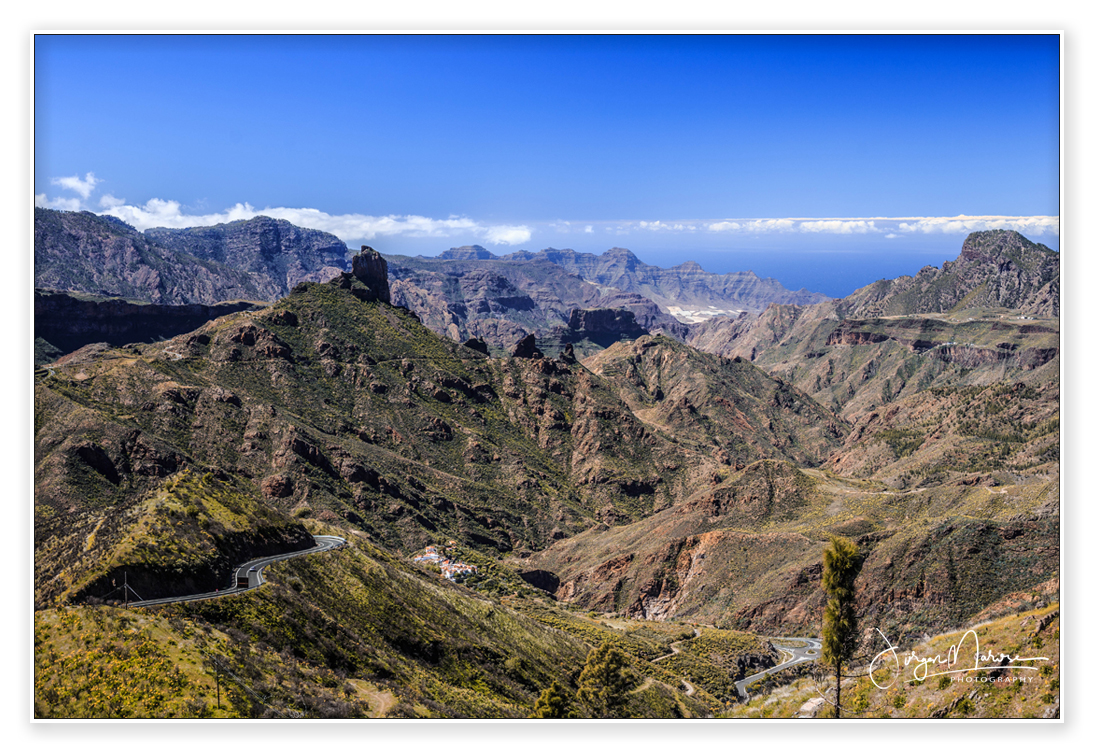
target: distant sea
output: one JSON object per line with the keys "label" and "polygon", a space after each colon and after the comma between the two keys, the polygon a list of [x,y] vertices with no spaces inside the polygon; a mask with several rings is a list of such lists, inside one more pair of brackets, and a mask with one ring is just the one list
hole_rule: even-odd
{"label": "distant sea", "polygon": [[775,278],[787,289],[795,291],[803,288],[835,298],[843,297],[880,279],[892,279],[904,275],[914,275],[925,266],[940,267],[945,261],[954,259],[961,253],[959,248],[951,253],[879,253],[875,251],[804,252],[763,250],[759,251],[691,252],[686,259],[673,254],[638,256],[647,263],[667,268],[688,260],[696,261],[708,272],[723,274],[750,270],[762,278]]}
{"label": "distant sea", "polygon": [[[957,259],[966,236],[953,235],[927,237],[918,243],[889,243],[884,240],[871,243],[849,242],[841,249],[816,248],[808,250],[773,246],[766,247],[714,249],[631,249],[643,262],[665,268],[691,260],[700,264],[706,271],[721,274],[751,270],[761,278],[775,278],[789,290],[805,289],[835,298],[843,297],[879,279],[892,279],[904,275],[913,276],[925,266],[941,267],[944,262]],[[1030,238],[1032,242],[1042,243],[1054,250],[1059,250],[1059,238]]]}

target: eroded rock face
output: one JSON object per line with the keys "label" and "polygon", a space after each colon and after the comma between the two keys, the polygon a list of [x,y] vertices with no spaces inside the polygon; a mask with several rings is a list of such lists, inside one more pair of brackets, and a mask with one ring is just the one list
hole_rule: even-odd
{"label": "eroded rock face", "polygon": [[276,297],[283,296],[301,282],[326,282],[345,270],[346,244],[332,234],[317,230],[298,227],[287,221],[263,216],[209,227],[181,229],[151,228],[144,234],[174,251],[211,261],[267,279],[277,288]]}
{"label": "eroded rock face", "polygon": [[267,499],[276,498],[282,498],[291,495],[293,491],[293,484],[291,478],[284,474],[275,474],[264,479],[261,484],[261,489],[263,494]]}
{"label": "eroded rock face", "polygon": [[352,274],[372,291],[373,300],[377,300],[390,304],[391,300],[387,263],[380,254],[369,246],[361,246],[361,252],[353,257],[352,264]]}
{"label": "eroded rock face", "polygon": [[97,296],[116,297],[160,304],[207,304],[236,300],[270,300],[286,292],[264,274],[255,274],[193,254],[188,250],[171,247],[117,219],[88,212],[69,212],[35,208],[35,288],[61,291],[74,291]]}
{"label": "eroded rock face", "polygon": [[518,342],[513,352],[513,357],[526,359],[543,358],[543,354],[536,346],[536,339],[534,334],[529,334]]}

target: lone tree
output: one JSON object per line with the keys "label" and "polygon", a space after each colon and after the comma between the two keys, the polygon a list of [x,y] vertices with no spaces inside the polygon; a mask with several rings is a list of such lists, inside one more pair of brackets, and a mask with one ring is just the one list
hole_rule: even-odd
{"label": "lone tree", "polygon": [[627,661],[624,654],[608,642],[590,652],[579,679],[578,701],[585,705],[593,715],[603,718],[618,718],[623,715],[626,699],[626,694],[634,685],[634,676],[627,666]]}
{"label": "lone tree", "polygon": [[537,701],[529,718],[548,719],[557,719],[574,718],[576,715],[573,708],[573,696],[566,687],[556,680],[548,687],[543,690]]}
{"label": "lone tree", "polygon": [[841,683],[843,668],[852,658],[858,640],[854,596],[854,582],[860,567],[860,557],[858,547],[846,538],[832,536],[823,556],[822,585],[828,597],[823,617],[821,662],[834,668],[836,681],[835,717],[841,718]]}

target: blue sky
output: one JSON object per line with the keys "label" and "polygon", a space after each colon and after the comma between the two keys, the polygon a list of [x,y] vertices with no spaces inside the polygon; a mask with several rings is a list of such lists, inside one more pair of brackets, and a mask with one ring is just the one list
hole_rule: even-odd
{"label": "blue sky", "polygon": [[1059,45],[1057,36],[638,35],[634,36],[40,36],[35,37],[35,204],[113,214],[139,227],[202,225],[265,214],[333,232],[352,246],[367,243],[386,253],[435,254],[449,247],[477,243],[499,253],[555,246],[595,253],[623,245],[648,262],[666,266],[693,259],[715,272],[751,269],[787,284],[840,296],[875,279],[909,273],[956,256],[968,231],[1011,226],[1036,241],[1059,249]]}

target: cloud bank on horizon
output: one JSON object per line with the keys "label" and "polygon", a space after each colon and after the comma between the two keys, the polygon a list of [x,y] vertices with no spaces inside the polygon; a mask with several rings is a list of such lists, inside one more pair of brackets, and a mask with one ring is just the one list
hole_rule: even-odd
{"label": "cloud bank on horizon", "polygon": [[[202,214],[187,212],[179,201],[155,198],[136,206],[107,192],[93,203],[90,198],[102,181],[89,172],[82,179],[78,175],[52,178],[51,183],[77,196],[34,195],[35,206],[68,211],[90,211],[118,218],[141,231],[154,227],[181,228],[215,225],[262,216],[286,220],[298,226],[329,232],[349,244],[383,237],[440,238],[461,237],[478,239],[491,244],[513,246],[526,243],[536,235],[536,223],[491,224],[456,215],[441,219],[410,214],[377,216],[362,214],[332,214],[313,208],[269,207],[258,209],[243,201],[222,211]],[[1059,216],[959,215],[946,217],[747,218],[694,220],[557,221],[541,224],[555,233],[593,233],[598,230],[609,235],[628,235],[632,233],[684,233],[756,235],[778,233],[849,235],[876,234],[890,239],[914,234],[960,234],[993,229],[1010,229],[1032,237],[1060,236]]]}

